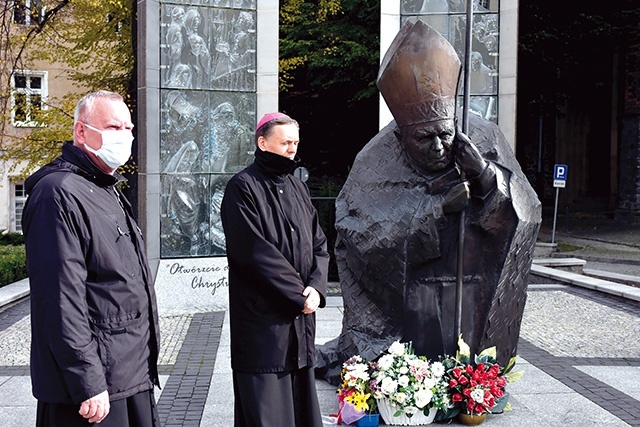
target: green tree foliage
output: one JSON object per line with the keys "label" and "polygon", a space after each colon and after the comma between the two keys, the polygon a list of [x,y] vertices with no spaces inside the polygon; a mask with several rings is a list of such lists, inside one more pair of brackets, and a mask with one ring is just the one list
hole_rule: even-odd
{"label": "green tree foliage", "polygon": [[280,90],[285,93],[293,92],[308,95],[346,91],[346,98],[351,102],[376,96],[375,82],[379,59],[379,2],[362,0],[305,1],[297,0],[282,1],[280,16]]}
{"label": "green tree foliage", "polygon": [[518,80],[527,84],[519,86],[519,99],[526,99],[528,104],[533,107],[533,114],[537,115],[542,111],[551,116],[559,114],[558,106],[564,98],[576,93],[581,94],[587,93],[598,80],[606,80],[611,67],[612,56],[616,50],[634,41],[633,32],[640,21],[640,11],[637,0],[618,0],[605,7],[599,2],[575,0],[566,0],[559,8],[557,2],[542,0],[534,2],[522,2],[520,6],[519,45],[519,61]]}
{"label": "green tree foliage", "polygon": [[[7,27],[0,40],[0,45],[4,46],[13,69],[31,69],[33,65],[42,62],[48,63],[63,71],[63,77],[71,81],[77,90],[58,98],[50,96],[46,101],[46,106],[33,118],[40,124],[23,137],[10,139],[4,131],[0,142],[3,149],[1,157],[26,162],[25,175],[58,155],[64,141],[72,140],[73,109],[78,99],[85,93],[100,89],[107,89],[123,94],[132,94],[134,59],[132,39],[132,14],[133,2],[129,0],[44,0],[42,4],[46,12],[38,24],[30,26],[19,26],[15,24],[9,29],[11,8],[5,9],[3,19]],[[10,78],[5,77],[0,83],[2,92],[8,95],[10,88]],[[49,82],[50,87],[56,84],[54,80]],[[4,95],[6,108],[8,96]],[[3,76],[8,76],[6,69]]]}
{"label": "green tree foliage", "polygon": [[377,131],[378,92],[375,84],[378,70],[379,58],[379,24],[380,2],[375,0],[329,0],[319,1],[285,0],[280,3],[280,108],[301,122],[301,139],[300,154],[312,171],[312,179],[322,175],[345,176],[356,154]]}

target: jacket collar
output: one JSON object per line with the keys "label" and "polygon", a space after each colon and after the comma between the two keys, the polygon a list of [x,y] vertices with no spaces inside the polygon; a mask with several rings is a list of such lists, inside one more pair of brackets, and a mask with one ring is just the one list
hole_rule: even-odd
{"label": "jacket collar", "polygon": [[76,146],[71,142],[66,142],[62,148],[61,160],[67,164],[66,166],[74,171],[101,186],[109,186],[125,180],[117,171],[112,175],[104,172],[96,166],[83,150]]}
{"label": "jacket collar", "polygon": [[255,162],[257,166],[269,176],[281,177],[287,174],[292,173],[294,169],[300,162],[299,156],[292,160],[283,156],[273,153],[256,149],[255,156]]}

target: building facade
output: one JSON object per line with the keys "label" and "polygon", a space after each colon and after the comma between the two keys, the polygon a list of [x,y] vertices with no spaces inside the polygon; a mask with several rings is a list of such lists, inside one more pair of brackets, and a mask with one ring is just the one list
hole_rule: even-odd
{"label": "building facade", "polygon": [[[2,144],[0,150],[23,138],[40,125],[35,117],[48,108],[50,99],[60,99],[64,95],[77,89],[65,78],[65,70],[61,64],[36,61],[26,64],[20,60],[15,67],[15,61],[6,50],[3,54],[3,66],[0,70],[0,81],[7,90],[5,94],[0,94],[3,122],[0,126],[2,131]],[[0,160],[0,207],[0,231],[21,232],[21,220],[22,210],[26,197],[22,174],[25,165],[13,159]],[[27,31],[40,23],[44,11],[41,0],[14,0],[7,2],[8,7],[2,16],[4,28],[8,28],[12,34]]]}

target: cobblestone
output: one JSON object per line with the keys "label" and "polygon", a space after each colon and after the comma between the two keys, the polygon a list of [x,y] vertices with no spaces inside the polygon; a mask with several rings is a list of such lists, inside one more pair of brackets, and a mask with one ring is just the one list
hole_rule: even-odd
{"label": "cobblestone", "polygon": [[[30,332],[30,316],[27,315],[12,325],[0,332],[0,366],[29,366],[29,355],[31,339]],[[159,318],[161,334],[161,342],[159,358],[159,365],[171,365],[175,364],[177,357],[193,317],[190,313],[185,315],[162,317]]]}
{"label": "cobblestone", "polygon": [[176,363],[177,357],[185,337],[188,331],[193,315],[187,313],[187,315],[163,317],[159,318],[161,337],[161,344],[159,358],[159,365],[172,365]]}
{"label": "cobblestone", "polygon": [[521,330],[521,337],[556,356],[567,357],[577,356],[599,358],[622,357],[638,357],[640,353],[640,334],[629,332],[640,330],[640,315],[622,311],[614,307],[603,305],[589,299],[563,291],[529,292]]}

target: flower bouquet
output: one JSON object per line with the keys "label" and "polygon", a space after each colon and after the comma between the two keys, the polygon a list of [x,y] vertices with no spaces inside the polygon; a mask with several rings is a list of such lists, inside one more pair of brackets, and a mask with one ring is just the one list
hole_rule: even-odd
{"label": "flower bouquet", "polygon": [[359,421],[369,414],[377,414],[377,406],[376,401],[371,392],[370,385],[370,380],[369,365],[361,356],[357,355],[347,360],[343,365],[341,373],[341,378],[342,382],[338,392],[339,410],[337,416],[337,424],[343,422],[350,424]]}
{"label": "flower bouquet", "polygon": [[466,414],[474,416],[481,416],[480,422],[490,412],[496,413],[508,409],[508,394],[505,389],[507,383],[516,381],[521,378],[523,371],[511,372],[517,357],[513,357],[505,367],[500,367],[496,358],[496,348],[492,347],[483,351],[472,359],[468,346],[460,336],[458,343],[459,349],[455,358],[446,356],[442,361],[446,369],[445,377],[448,384],[448,390],[453,407],[443,418],[451,418],[459,414]]}
{"label": "flower bouquet", "polygon": [[440,362],[431,362],[422,356],[418,356],[414,354],[410,343],[406,344],[396,341],[390,347],[376,362],[371,362],[372,371],[370,387],[376,400],[381,414],[386,423],[390,425],[420,425],[432,423],[439,409],[448,409],[450,405],[447,384],[444,377],[446,367]]}

